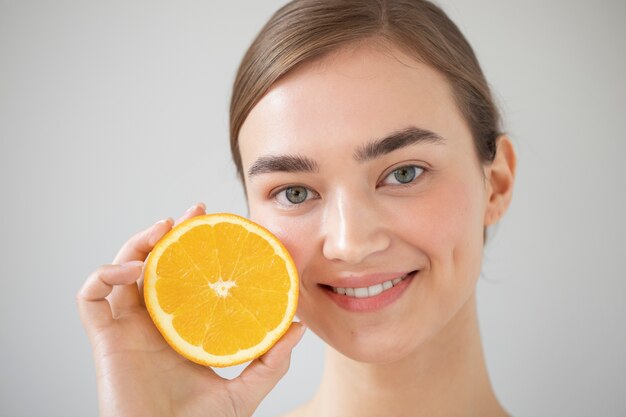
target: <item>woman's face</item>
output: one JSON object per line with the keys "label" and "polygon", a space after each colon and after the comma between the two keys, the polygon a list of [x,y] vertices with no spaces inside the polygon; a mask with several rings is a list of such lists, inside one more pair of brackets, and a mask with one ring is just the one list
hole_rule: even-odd
{"label": "woman's face", "polygon": [[365,46],[341,51],[298,68],[276,83],[250,113],[240,131],[240,147],[251,219],[263,225],[279,237],[294,258],[301,280],[298,316],[329,345],[355,360],[380,363],[402,358],[441,331],[471,298],[480,272],[488,191],[468,127],[455,105],[449,85],[441,74],[395,49]]}

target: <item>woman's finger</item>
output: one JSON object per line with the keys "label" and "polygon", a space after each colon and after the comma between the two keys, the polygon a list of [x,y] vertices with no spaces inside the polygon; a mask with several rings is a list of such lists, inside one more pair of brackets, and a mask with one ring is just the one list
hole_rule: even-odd
{"label": "woman's finger", "polygon": [[117,254],[113,261],[113,264],[120,264],[135,260],[145,261],[146,257],[161,237],[170,230],[174,223],[173,218],[167,218],[157,222],[147,229],[134,235],[125,243]]}
{"label": "woman's finger", "polygon": [[177,225],[184,221],[188,219],[196,216],[205,214],[206,207],[204,203],[201,202],[191,207],[176,221],[175,225]]}
{"label": "woman's finger", "polygon": [[[171,229],[173,223],[173,219],[169,218],[160,221],[143,231],[136,234],[127,241],[120,250],[114,260],[112,264],[121,264],[133,261],[144,261],[151,250],[161,237]],[[142,303],[142,297],[135,281],[127,285],[119,285],[114,288],[108,298],[113,315],[113,317],[118,317],[128,311],[139,307]]]}
{"label": "woman's finger", "polygon": [[[114,264],[126,262],[134,260],[140,260],[144,261],[157,242],[173,227],[174,223],[173,219],[169,218],[158,222],[151,227],[133,236],[122,248],[117,255],[113,262]],[[142,293],[142,286],[135,282],[125,286],[119,286],[114,288],[109,298],[111,305],[113,316],[117,317],[139,306],[144,305]],[[198,203],[187,210],[177,223],[198,215],[204,214],[205,208],[204,203]]]}
{"label": "woman's finger", "polygon": [[119,265],[103,265],[91,274],[77,294],[76,299],[81,319],[90,337],[93,331],[103,328],[112,322],[113,318],[112,312],[108,300],[105,298],[110,295],[114,287],[120,285],[127,285],[136,281],[141,274],[143,262],[139,261],[134,261]]}
{"label": "woman's finger", "polygon": [[248,414],[251,415],[261,402],[285,374],[289,368],[291,352],[295,346],[301,339],[307,327],[303,323],[293,322],[285,335],[266,353],[249,364],[239,376],[229,382],[230,387],[235,398],[239,398],[246,402],[242,405]]}

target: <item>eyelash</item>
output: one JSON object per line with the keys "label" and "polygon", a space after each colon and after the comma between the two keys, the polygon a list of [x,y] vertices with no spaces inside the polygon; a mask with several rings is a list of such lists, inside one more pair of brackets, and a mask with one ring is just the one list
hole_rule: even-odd
{"label": "eyelash", "polygon": [[[282,187],[275,191],[270,194],[270,198],[282,206],[289,207],[296,207],[301,205],[307,201],[311,199],[319,197],[318,193],[307,187],[302,185],[292,184],[294,185],[289,185]],[[278,201],[278,196],[283,193],[292,188],[304,188],[307,192],[307,197],[303,202],[299,203],[292,203],[287,200],[286,195],[284,198],[288,202],[282,202]]]}
{"label": "eyelash", "polygon": [[383,176],[383,180],[378,184],[383,184],[384,180],[385,180],[396,172],[402,169],[410,168],[414,168],[417,172],[416,172],[414,177],[409,182],[405,183],[400,183],[388,184],[397,187],[397,186],[404,187],[411,186],[428,170],[424,167],[419,165],[413,164],[409,164],[407,165],[403,165],[396,167],[389,172]]}
{"label": "eyelash", "polygon": [[[308,187],[301,185],[294,184],[282,187],[274,191],[270,194],[270,198],[282,206],[293,208],[299,206],[313,198],[318,198],[319,194]],[[403,165],[395,168],[386,174],[384,176],[382,181],[378,183],[377,187],[383,184],[384,180],[399,170],[409,168],[414,168],[418,171],[410,181],[405,183],[388,184],[397,187],[408,187],[414,185],[417,179],[423,175],[428,170],[424,167],[413,164]],[[279,195],[293,188],[304,188],[307,192],[307,196],[301,203],[283,202],[279,202],[278,199]],[[288,200],[285,196],[284,200]]]}

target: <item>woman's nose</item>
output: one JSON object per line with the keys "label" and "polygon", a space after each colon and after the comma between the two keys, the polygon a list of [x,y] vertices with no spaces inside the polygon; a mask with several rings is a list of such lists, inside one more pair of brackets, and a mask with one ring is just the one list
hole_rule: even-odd
{"label": "woman's nose", "polygon": [[325,208],[323,254],[327,259],[341,261],[351,264],[359,264],[372,254],[385,250],[390,244],[391,240],[386,230],[382,227],[384,221],[373,205],[365,199],[348,198],[345,194],[339,194],[328,202]]}

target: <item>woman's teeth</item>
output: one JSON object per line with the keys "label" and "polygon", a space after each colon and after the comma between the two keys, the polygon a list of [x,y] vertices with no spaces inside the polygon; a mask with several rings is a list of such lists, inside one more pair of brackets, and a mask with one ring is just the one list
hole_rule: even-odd
{"label": "woman's teeth", "polygon": [[396,285],[407,277],[411,273],[407,273],[400,277],[378,284],[367,287],[355,288],[351,288],[331,287],[334,292],[339,294],[357,298],[366,298],[375,296],[391,288]]}

